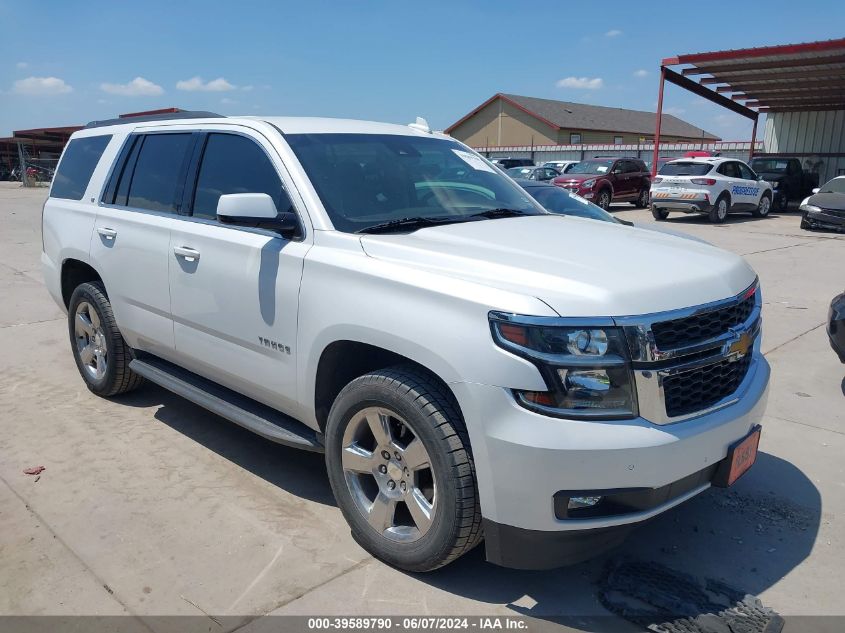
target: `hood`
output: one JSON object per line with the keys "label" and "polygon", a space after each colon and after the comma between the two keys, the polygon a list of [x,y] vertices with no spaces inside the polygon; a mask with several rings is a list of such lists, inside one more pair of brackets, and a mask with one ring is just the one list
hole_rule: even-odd
{"label": "hood", "polygon": [[563,174],[554,178],[552,182],[582,182],[586,180],[599,178],[605,175],[603,174],[570,174],[566,173],[568,174]]}
{"label": "hood", "polygon": [[808,198],[807,203],[821,208],[837,210],[845,210],[845,194],[841,193],[819,193],[813,195]]}
{"label": "hood", "polygon": [[[635,315],[693,306],[733,296],[749,286],[755,279],[755,272],[739,257],[706,244],[656,232],[612,223],[561,215],[544,215],[462,223],[421,229],[409,234],[362,235],[361,242],[364,251],[372,257],[537,298],[545,302],[562,316],[616,316]],[[508,306],[490,306],[494,309],[508,310]]]}

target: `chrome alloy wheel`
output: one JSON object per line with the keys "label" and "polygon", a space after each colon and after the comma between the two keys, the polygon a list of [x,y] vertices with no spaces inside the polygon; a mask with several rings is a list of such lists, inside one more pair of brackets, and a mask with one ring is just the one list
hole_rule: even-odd
{"label": "chrome alloy wheel", "polygon": [[430,529],[437,507],[436,483],[430,458],[421,440],[413,432],[407,422],[395,413],[383,407],[368,407],[356,413],[350,420],[344,432],[341,461],[346,483],[357,508],[373,529],[390,540],[405,543],[417,541]]}
{"label": "chrome alloy wheel", "polygon": [[770,210],[771,205],[771,201],[767,196],[763,196],[760,202],[758,211],[759,215],[763,217],[767,216]]}
{"label": "chrome alloy wheel", "polygon": [[105,375],[107,369],[108,357],[106,338],[99,316],[94,308],[87,301],[83,301],[78,304],[74,317],[74,331],[77,350],[81,364],[89,377],[95,380],[101,380]]}
{"label": "chrome alloy wheel", "polygon": [[728,207],[726,199],[723,198],[718,201],[717,206],[717,215],[719,220],[723,220],[727,218],[728,212]]}

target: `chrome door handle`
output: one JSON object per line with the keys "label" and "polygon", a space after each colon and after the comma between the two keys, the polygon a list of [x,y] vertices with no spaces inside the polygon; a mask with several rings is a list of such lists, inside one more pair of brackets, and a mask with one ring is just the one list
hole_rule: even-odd
{"label": "chrome door handle", "polygon": [[197,250],[187,247],[174,247],[174,252],[177,257],[182,257],[188,262],[192,262],[196,261],[200,258],[200,254]]}
{"label": "chrome door handle", "polygon": [[110,228],[103,227],[99,227],[97,230],[98,234],[102,236],[108,240],[112,240],[116,238],[117,232]]}

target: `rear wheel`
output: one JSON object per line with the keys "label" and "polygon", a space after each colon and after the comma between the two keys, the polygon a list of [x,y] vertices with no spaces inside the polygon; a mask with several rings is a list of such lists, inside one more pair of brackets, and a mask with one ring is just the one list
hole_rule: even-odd
{"label": "rear wheel", "polygon": [[714,204],[709,213],[709,221],[713,223],[724,223],[727,217],[729,209],[729,198],[725,195],[721,195]]}
{"label": "rear wheel", "polygon": [[652,214],[655,220],[662,221],[667,219],[669,215],[669,211],[663,209],[659,209],[652,205],[651,210]]}
{"label": "rear wheel", "polygon": [[481,538],[481,518],[473,461],[466,429],[453,398],[447,389],[429,375],[411,366],[399,366],[366,374],[352,381],[340,393],[332,406],[326,428],[326,464],[334,495],[356,541],[371,554],[389,564],[408,571],[429,571],[449,563],[477,545]]}
{"label": "rear wheel", "polygon": [[758,208],[752,211],[752,214],[754,217],[761,218],[767,217],[770,211],[771,207],[771,199],[768,194],[764,194],[761,198]]}
{"label": "rear wheel", "polygon": [[126,343],[117,327],[109,300],[100,281],[80,284],[74,291],[69,302],[68,325],[73,354],[79,371],[88,389],[99,396],[107,397],[135,390],[144,380],[129,369],[129,364],[134,357],[132,350]]}
{"label": "rear wheel", "polygon": [[640,192],[636,200],[631,203],[636,207],[641,208],[648,208],[649,204],[649,189],[644,189],[640,191]]}
{"label": "rear wheel", "polygon": [[596,202],[597,206],[598,206],[605,210],[608,210],[610,206],[612,198],[611,192],[606,189],[602,189],[599,193]]}

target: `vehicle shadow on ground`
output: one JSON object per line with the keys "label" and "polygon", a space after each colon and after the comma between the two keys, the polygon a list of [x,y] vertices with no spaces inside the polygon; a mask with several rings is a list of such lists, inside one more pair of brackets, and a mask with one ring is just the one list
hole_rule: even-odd
{"label": "vehicle shadow on ground", "polygon": [[154,415],[155,419],[233,463],[274,485],[304,499],[325,505],[336,505],[326,474],[323,455],[285,446],[269,441],[190,402],[156,385],[147,383],[139,389],[118,398],[121,404],[139,407],[158,407]]}
{"label": "vehicle shadow on ground", "polygon": [[561,624],[580,630],[601,632],[642,630],[611,615],[602,605],[601,596],[606,589],[606,572],[623,562],[637,562],[666,567],[703,582],[711,580],[724,582],[744,594],[757,595],[775,584],[810,555],[821,522],[821,498],[814,484],[795,466],[770,454],[760,453],[754,467],[731,489],[710,489],[692,500],[641,526],[618,549],[597,559],[559,570],[533,572],[504,569],[484,562],[483,545],[455,563],[434,573],[415,576],[418,580],[454,594],[485,603],[507,605],[517,613]]}

